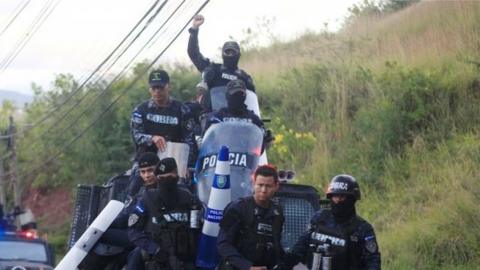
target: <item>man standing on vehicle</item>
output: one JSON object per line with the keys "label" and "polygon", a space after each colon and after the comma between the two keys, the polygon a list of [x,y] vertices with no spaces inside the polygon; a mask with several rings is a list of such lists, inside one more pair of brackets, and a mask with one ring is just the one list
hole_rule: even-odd
{"label": "man standing on vehicle", "polygon": [[[170,79],[168,73],[163,70],[153,70],[149,76],[149,92],[152,98],[137,106],[132,112],[131,125],[131,132],[136,149],[136,162],[140,155],[146,152],[156,153],[165,151],[167,146],[168,141],[172,142],[187,143],[190,148],[189,159],[188,163],[189,167],[193,167],[195,162],[197,150],[193,133],[194,123],[193,115],[188,107],[181,102],[170,97]],[[138,175],[135,164],[132,173],[132,181],[129,190],[137,188],[142,185]],[[137,193],[129,191],[130,195]]]}
{"label": "man standing on vehicle", "polygon": [[[360,190],[357,181],[350,175],[342,174],[334,177],[331,181],[327,190],[326,195],[331,202],[331,210],[323,209],[318,212],[312,217],[309,230],[302,235],[287,255],[286,263],[282,268],[289,269],[299,262],[306,262],[307,258],[312,258],[313,249],[332,257],[331,265],[333,270],[342,270],[357,269],[374,270],[381,269],[381,259],[375,234],[372,226],[367,221],[356,215],[355,202],[360,199]],[[311,259],[307,263],[310,267],[312,263]]]}
{"label": "man standing on vehicle", "polygon": [[145,269],[145,263],[153,264],[161,269],[195,269],[194,263],[196,256],[197,241],[200,231],[201,204],[197,197],[191,194],[188,190],[180,188],[177,184],[178,180],[177,166],[174,158],[166,158],[161,160],[156,169],[156,173],[158,180],[158,189],[148,190],[143,193],[142,197],[135,206],[133,211],[128,220],[128,232],[129,238],[137,247],[129,254],[127,269]]}
{"label": "man standing on vehicle", "polygon": [[[196,15],[193,20],[192,26],[189,30],[190,36],[188,44],[188,55],[195,66],[202,74],[202,76],[209,89],[220,86],[226,85],[229,81],[237,79],[244,81],[247,88],[248,89],[255,92],[255,88],[251,76],[243,70],[238,68],[238,64],[241,54],[239,44],[234,41],[229,41],[225,42],[222,48],[222,54],[223,64],[218,64],[213,62],[209,59],[204,57],[200,52],[198,41],[198,37],[199,27],[204,23],[204,17],[201,15]],[[209,92],[209,90],[202,100],[202,105],[206,108],[207,112],[211,110],[211,102]]]}
{"label": "man standing on vehicle", "polygon": [[223,217],[220,223],[220,229],[217,242],[218,251],[222,259],[218,269],[261,270],[271,269],[280,263],[283,255],[283,249],[281,243],[281,236],[284,220],[283,211],[272,199],[279,188],[278,175],[275,167],[268,165],[262,165],[256,169],[254,174],[253,185],[254,192],[253,196],[245,197],[231,203],[225,208]]}

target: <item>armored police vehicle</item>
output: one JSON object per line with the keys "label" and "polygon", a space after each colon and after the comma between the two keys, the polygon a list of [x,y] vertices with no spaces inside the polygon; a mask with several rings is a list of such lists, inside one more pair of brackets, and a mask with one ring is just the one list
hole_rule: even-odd
{"label": "armored police vehicle", "polygon": [[[230,153],[230,170],[231,196],[232,200],[252,194],[251,178],[258,164],[266,163],[266,158],[262,153],[262,142],[263,138],[262,131],[254,124],[242,122],[223,122],[211,126],[203,136],[192,183],[189,187],[196,193],[206,208],[215,172],[216,158],[219,150],[223,145],[228,146]],[[110,200],[125,201],[129,177],[128,172],[110,179],[104,186],[84,185],[78,185],[72,227],[69,242],[71,248]],[[276,195],[275,199],[284,210],[285,220],[282,243],[285,248],[290,248],[307,226],[311,217],[320,207],[320,199],[317,191],[313,187],[282,182],[279,190]],[[225,92],[226,88],[223,86],[210,89],[212,109],[216,110],[226,106]],[[173,149],[171,153],[185,152],[175,156],[181,178],[187,162],[186,158],[178,158],[188,153],[188,148],[180,147],[180,152]],[[259,115],[257,98],[254,92],[247,90],[247,106]],[[174,143],[169,143],[169,147],[176,147]]]}

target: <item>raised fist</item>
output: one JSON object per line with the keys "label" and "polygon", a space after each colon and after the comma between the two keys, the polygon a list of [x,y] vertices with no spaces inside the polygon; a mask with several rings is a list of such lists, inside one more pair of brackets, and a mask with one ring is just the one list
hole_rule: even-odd
{"label": "raised fist", "polygon": [[204,19],[203,15],[199,14],[197,14],[194,18],[192,22],[192,28],[197,29],[204,23]]}

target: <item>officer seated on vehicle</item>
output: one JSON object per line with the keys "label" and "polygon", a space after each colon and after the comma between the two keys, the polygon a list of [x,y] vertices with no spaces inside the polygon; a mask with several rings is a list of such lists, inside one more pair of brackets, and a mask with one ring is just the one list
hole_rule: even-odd
{"label": "officer seated on vehicle", "polygon": [[223,217],[220,223],[220,229],[217,242],[217,247],[222,260],[218,269],[261,270],[271,269],[278,264],[279,264],[284,253],[281,243],[281,234],[284,221],[283,210],[275,203],[271,200],[275,194],[279,187],[278,176],[275,167],[268,165],[264,165],[257,168],[254,174],[253,185],[254,192],[253,196],[245,197],[231,203],[225,208]]}
{"label": "officer seated on vehicle", "polygon": [[374,270],[375,269],[381,269],[381,259],[373,227],[366,221],[356,214],[355,204],[360,198],[360,191],[359,186],[355,179],[351,175],[342,174],[334,177],[331,181],[326,193],[327,197],[331,202],[331,209],[324,209],[320,210],[312,217],[309,230],[302,235],[292,249],[287,253],[286,262],[281,268],[288,269],[300,262],[307,262],[310,269],[312,264],[313,252],[320,253],[324,256],[332,257],[331,266],[333,270],[362,269]]}
{"label": "officer seated on vehicle", "polygon": [[263,141],[264,147],[262,148],[267,148],[272,143],[274,139],[270,130],[265,130],[264,122],[251,110],[249,110],[245,104],[246,94],[246,90],[244,82],[240,80],[235,80],[228,82],[226,96],[228,106],[212,113],[211,114],[204,129],[204,132],[213,124],[221,122],[245,122],[252,123],[259,127],[263,131],[264,135]]}
{"label": "officer seated on vehicle", "polygon": [[128,254],[135,246],[128,240],[127,229],[128,228],[127,223],[129,215],[131,214],[136,203],[141,197],[145,189],[157,188],[157,179],[155,175],[155,169],[160,160],[156,154],[150,152],[146,152],[139,157],[138,164],[140,176],[143,181],[143,185],[139,187],[136,195],[132,197],[127,198],[124,209],[122,211],[116,218],[111,225],[105,232],[100,239],[98,244],[92,249],[83,261],[81,265],[81,269],[96,270],[100,270],[104,269],[109,265],[115,264],[120,267],[126,264],[126,258]]}
{"label": "officer seated on vehicle", "polygon": [[128,220],[128,234],[130,241],[134,243],[136,247],[129,255],[127,269],[145,269],[151,267],[158,269],[194,269],[194,263],[196,256],[196,249],[200,226],[199,222],[201,205],[197,197],[193,195],[187,190],[178,187],[178,180],[177,165],[174,158],[165,158],[159,162],[155,171],[158,181],[158,188],[145,191],[140,199],[136,204],[133,211]]}

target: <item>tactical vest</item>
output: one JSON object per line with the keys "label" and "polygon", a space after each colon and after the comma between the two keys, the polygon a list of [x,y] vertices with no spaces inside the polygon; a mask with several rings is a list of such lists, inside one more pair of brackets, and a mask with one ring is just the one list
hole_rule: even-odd
{"label": "tactical vest", "polygon": [[[145,133],[160,135],[166,138],[167,141],[178,142],[182,142],[182,125],[184,120],[181,106],[182,106],[180,102],[175,100],[171,100],[169,106],[163,108],[153,107],[149,107],[150,100],[144,103],[137,109],[142,112],[142,120]],[[158,152],[154,143],[150,146],[143,146],[144,149],[140,149],[141,152]]]}
{"label": "tactical vest", "polygon": [[144,192],[144,200],[148,209],[148,218],[145,230],[159,246],[161,251],[165,253],[165,260],[173,256],[184,262],[191,262],[195,260],[196,250],[199,230],[195,228],[190,228],[190,214],[192,209],[199,209],[195,197],[188,192],[177,188],[178,198],[176,205],[171,208],[167,208],[160,198],[160,194],[157,189],[153,192]]}
{"label": "tactical vest", "polygon": [[283,250],[281,246],[280,239],[284,217],[280,207],[272,202],[270,209],[266,211],[255,204],[253,197],[250,197],[243,200],[246,205],[244,218],[241,222],[240,234],[236,238],[237,246],[240,253],[245,256],[245,258],[253,262],[257,266],[261,266],[265,265],[269,268],[275,266],[280,258],[283,254]]}
{"label": "tactical vest", "polygon": [[[357,228],[359,223],[357,218],[352,218],[346,226],[342,227],[338,226],[332,227],[327,225],[328,220],[334,219],[330,210],[323,210],[317,223],[312,225],[312,231],[310,234],[310,246],[311,250],[310,254],[311,256],[317,246],[327,243],[331,246],[327,255],[332,257],[332,261],[333,269],[348,269],[350,270],[359,269],[359,263],[357,258],[359,258],[358,250],[354,248],[354,245],[358,244],[358,237],[354,233]],[[309,258],[309,263],[312,258]]]}

